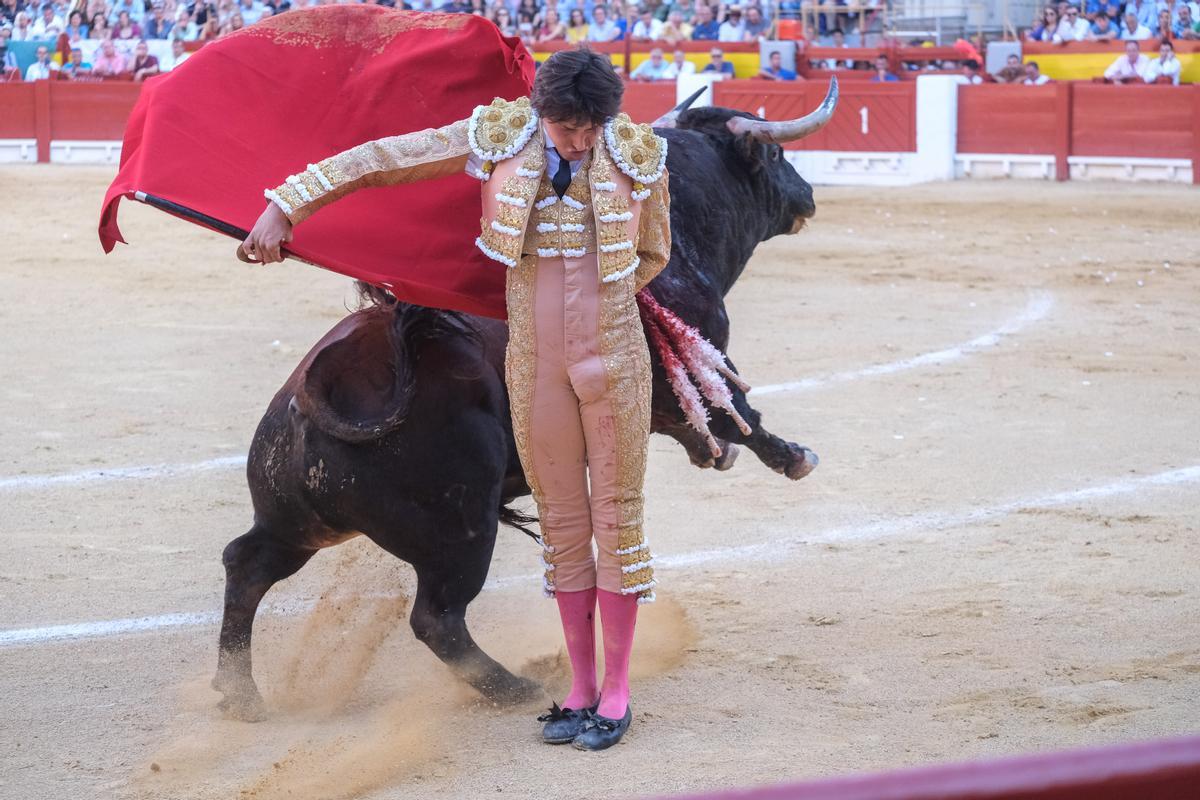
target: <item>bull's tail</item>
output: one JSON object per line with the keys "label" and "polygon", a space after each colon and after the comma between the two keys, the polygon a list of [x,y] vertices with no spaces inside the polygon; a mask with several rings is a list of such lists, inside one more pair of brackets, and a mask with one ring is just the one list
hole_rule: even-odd
{"label": "bull's tail", "polygon": [[744,392],[749,392],[750,386],[732,370],[723,353],[713,345],[695,328],[686,323],[670,310],[659,304],[646,287],[636,295],[642,321],[649,341],[662,363],[673,391],[690,425],[705,438],[714,457],[719,457],[722,451],[708,427],[709,414],[703,400],[729,414],[744,434],[750,435],[753,431],[736,409],[726,378]]}
{"label": "bull's tail", "polygon": [[524,533],[540,543],[542,538],[527,526],[533,523],[538,522],[538,518],[524,513],[506,505],[502,505],[499,510],[499,519],[500,523],[508,525]]}

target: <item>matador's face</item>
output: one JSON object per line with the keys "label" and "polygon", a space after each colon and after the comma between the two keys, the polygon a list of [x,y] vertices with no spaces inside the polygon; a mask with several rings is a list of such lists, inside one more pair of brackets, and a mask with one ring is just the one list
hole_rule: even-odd
{"label": "matador's face", "polygon": [[580,160],[594,145],[602,130],[602,125],[592,123],[588,121],[558,121],[544,120],[545,129],[560,156],[570,161]]}

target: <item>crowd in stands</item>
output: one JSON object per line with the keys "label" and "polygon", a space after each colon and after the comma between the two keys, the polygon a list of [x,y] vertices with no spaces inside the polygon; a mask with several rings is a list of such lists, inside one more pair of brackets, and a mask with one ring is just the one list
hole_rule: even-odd
{"label": "crowd in stands", "polygon": [[[845,28],[882,4],[877,0],[737,0],[521,0],[365,0],[374,4],[414,10],[472,14],[490,19],[505,35],[521,38],[531,49],[557,44],[600,43],[627,40],[652,46],[651,54],[628,77],[638,81],[674,80],[681,74],[697,70],[732,76],[733,66],[720,47],[727,43],[754,43],[774,39],[779,21],[797,19],[803,7],[817,7],[813,45],[847,48]],[[196,45],[229,34],[279,13],[338,0],[45,0],[0,0],[0,64],[7,79],[120,77],[139,81],[183,62]],[[1023,37],[1029,41],[1054,43],[1161,40],[1159,57],[1149,58],[1131,46],[1106,71],[1103,79],[1118,82],[1179,82],[1181,66],[1174,53],[1173,41],[1200,39],[1200,6],[1193,0],[1082,0],[1077,4],[1062,2],[1044,7]],[[1049,80],[1034,62],[1015,56],[993,76],[980,69],[981,58],[975,50],[954,61],[901,64],[902,70],[960,71],[965,83],[999,82],[1041,85]],[[870,69],[872,82],[899,81],[883,55],[873,60],[831,59],[809,60],[810,69]],[[784,68],[781,55],[769,52],[756,77],[768,80],[797,80],[796,71]],[[22,74],[8,41],[44,44]],[[690,62],[681,46],[685,42],[713,42],[707,63]]]}

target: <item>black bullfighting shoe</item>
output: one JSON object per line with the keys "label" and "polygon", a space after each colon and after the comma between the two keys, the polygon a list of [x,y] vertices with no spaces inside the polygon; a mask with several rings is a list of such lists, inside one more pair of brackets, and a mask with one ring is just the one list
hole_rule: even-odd
{"label": "black bullfighting shoe", "polygon": [[631,707],[627,706],[626,714],[620,719],[612,719],[593,713],[589,715],[585,729],[573,739],[573,744],[576,749],[591,751],[604,750],[618,743],[630,726],[632,719]]}
{"label": "black bullfighting shoe", "polygon": [[586,723],[596,706],[589,709],[577,710],[569,708],[560,708],[557,703],[553,703],[550,713],[539,716],[538,721],[545,723],[543,730],[543,742],[550,744],[563,744],[571,742],[584,730]]}

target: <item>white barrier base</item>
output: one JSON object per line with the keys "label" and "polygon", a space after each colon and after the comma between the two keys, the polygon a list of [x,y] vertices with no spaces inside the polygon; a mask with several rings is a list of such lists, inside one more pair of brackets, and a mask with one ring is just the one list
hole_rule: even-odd
{"label": "white barrier base", "polygon": [[[1141,182],[1169,182],[1190,184],[1192,180],[1192,162],[1188,159],[1166,159],[1118,157],[1069,156],[1070,180],[1095,180]],[[955,155],[955,179],[997,179],[1001,178],[1055,180],[1056,158],[1051,155],[992,154],[971,154]]]}
{"label": "white barrier base", "polygon": [[50,159],[52,163],[81,164],[118,164],[120,158],[122,142],[118,140],[111,141],[69,140],[52,140],[50,144]]}
{"label": "white barrier base", "polygon": [[810,151],[785,151],[785,156],[800,175],[812,185],[862,185],[895,186],[911,185],[928,180],[918,167],[917,153],[859,152]]}
{"label": "white barrier base", "polygon": [[37,144],[36,139],[5,139],[0,141],[0,163],[35,163],[37,159]]}

